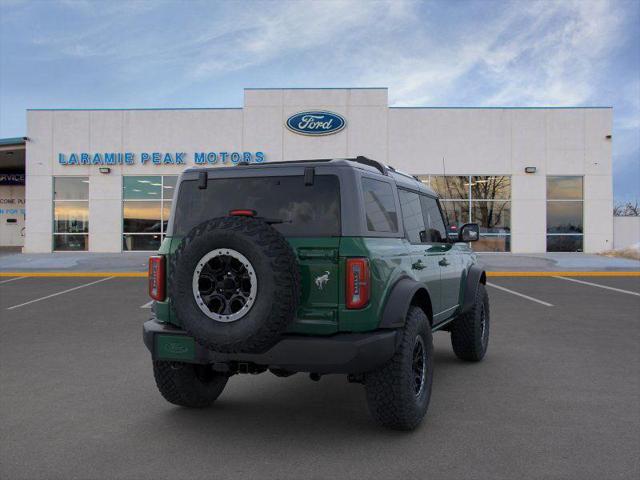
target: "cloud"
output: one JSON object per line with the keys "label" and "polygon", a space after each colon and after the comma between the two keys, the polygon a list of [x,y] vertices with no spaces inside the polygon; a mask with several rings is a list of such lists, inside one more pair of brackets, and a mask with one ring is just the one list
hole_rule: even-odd
{"label": "cloud", "polygon": [[[502,12],[491,20],[474,22],[464,21],[456,33],[439,44],[436,49],[430,48],[434,42],[416,35],[415,43],[424,47],[411,50],[383,47],[375,54],[382,61],[374,63],[373,73],[369,76],[375,84],[389,84],[392,103],[396,105],[418,105],[422,102],[441,105],[453,98],[466,100],[464,91],[473,91],[476,104],[489,106],[506,105],[579,105],[589,100],[594,92],[596,78],[603,60],[619,40],[620,11],[606,1],[576,1],[572,2],[514,2],[506,5]],[[386,64],[393,68],[381,68]],[[479,83],[484,87],[478,91]]]}
{"label": "cloud", "polygon": [[[337,53],[341,43],[348,42],[351,48],[368,25],[381,21],[386,15],[390,18],[401,18],[406,16],[408,3],[403,1],[383,2],[343,1],[301,3],[297,2],[259,3],[249,12],[241,12],[233,19],[233,30],[222,28],[223,34],[198,39],[193,46],[203,50],[197,57],[192,74],[195,78],[220,75],[232,71],[237,71],[252,66],[261,65],[288,55],[297,54],[302,56],[306,53],[326,49]],[[212,31],[220,31],[219,25],[213,25]]]}

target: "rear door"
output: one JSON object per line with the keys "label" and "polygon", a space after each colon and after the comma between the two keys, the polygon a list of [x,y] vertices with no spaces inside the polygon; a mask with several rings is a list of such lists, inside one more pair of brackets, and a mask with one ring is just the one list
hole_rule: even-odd
{"label": "rear door", "polygon": [[412,257],[412,271],[416,279],[427,286],[431,296],[432,307],[435,320],[441,311],[441,273],[438,261],[442,254],[436,255],[429,253],[431,245],[426,242],[427,228],[425,224],[425,217],[422,210],[421,195],[415,192],[399,188],[398,190],[401,207],[406,238],[409,244],[408,248]]}

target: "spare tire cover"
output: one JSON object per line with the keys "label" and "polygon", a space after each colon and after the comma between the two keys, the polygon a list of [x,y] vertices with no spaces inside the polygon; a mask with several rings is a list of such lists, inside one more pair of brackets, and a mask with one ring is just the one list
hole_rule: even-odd
{"label": "spare tire cover", "polygon": [[258,218],[236,216],[216,218],[195,226],[182,241],[171,257],[169,275],[169,298],[182,327],[201,344],[215,351],[224,352],[263,352],[277,342],[281,334],[295,317],[300,295],[300,277],[295,255],[287,240],[270,225]]}

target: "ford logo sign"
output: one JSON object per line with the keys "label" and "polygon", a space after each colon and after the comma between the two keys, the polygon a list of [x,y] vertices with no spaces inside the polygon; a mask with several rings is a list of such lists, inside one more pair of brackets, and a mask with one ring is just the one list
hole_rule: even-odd
{"label": "ford logo sign", "polygon": [[287,128],[295,133],[304,135],[317,136],[334,134],[342,130],[346,125],[345,119],[340,115],[332,112],[324,111],[309,111],[305,112],[300,112],[293,115],[288,118],[286,124]]}

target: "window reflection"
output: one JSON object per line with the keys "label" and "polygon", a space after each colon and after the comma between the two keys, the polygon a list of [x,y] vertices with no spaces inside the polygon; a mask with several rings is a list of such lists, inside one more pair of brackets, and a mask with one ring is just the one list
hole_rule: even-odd
{"label": "window reflection", "polygon": [[583,200],[583,178],[579,176],[549,176],[547,179],[547,200]]}
{"label": "window reflection", "polygon": [[54,177],[54,200],[88,200],[89,194],[89,182],[88,177]]}
{"label": "window reflection", "polygon": [[485,252],[506,252],[510,251],[510,235],[481,235],[480,239],[472,244],[474,251]]}
{"label": "window reflection", "polygon": [[547,204],[547,233],[583,233],[583,202],[548,201]]}
{"label": "window reflection", "polygon": [[134,233],[161,232],[161,213],[160,202],[124,201],[123,224],[123,231],[126,233]]}
{"label": "window reflection", "polygon": [[54,191],[53,196],[53,250],[58,251],[87,250],[88,243],[89,219],[89,177],[54,177],[53,182]]}
{"label": "window reflection", "polygon": [[162,190],[162,176],[123,176],[123,199],[138,199],[161,200]]}
{"label": "window reflection", "polygon": [[472,222],[479,224],[481,233],[510,233],[510,207],[511,203],[507,201],[476,201],[472,203]]}
{"label": "window reflection", "polygon": [[511,196],[511,176],[472,176],[470,183],[472,200],[476,200],[480,199],[484,200],[503,199],[508,200]]}
{"label": "window reflection", "polygon": [[462,225],[470,222],[469,201],[453,201],[445,200],[440,202],[444,211],[445,217],[448,222],[450,227],[456,227],[455,230]]}
{"label": "window reflection", "polygon": [[582,251],[583,245],[583,178],[579,176],[548,176],[547,183],[547,251],[553,252],[558,251]]}
{"label": "window reflection", "polygon": [[138,250],[147,251],[154,251],[159,249],[161,242],[161,234],[151,235],[129,235],[125,234],[123,237],[123,251],[130,251]]}
{"label": "window reflection", "polygon": [[71,201],[55,202],[54,211],[54,233],[88,233],[89,228],[89,224],[88,220],[89,216],[88,202],[84,201],[77,202]]}
{"label": "window reflection", "polygon": [[547,252],[579,252],[583,251],[583,235],[547,235]]}
{"label": "window reflection", "polygon": [[87,235],[54,235],[54,243],[53,248],[57,251],[78,251],[87,250]]}
{"label": "window reflection", "polygon": [[469,176],[423,176],[419,178],[438,194],[439,197],[445,199],[464,199],[469,198]]}
{"label": "window reflection", "polygon": [[170,213],[173,195],[176,189],[178,175],[149,175],[145,176],[123,176],[123,250],[157,250],[166,232]]}

